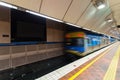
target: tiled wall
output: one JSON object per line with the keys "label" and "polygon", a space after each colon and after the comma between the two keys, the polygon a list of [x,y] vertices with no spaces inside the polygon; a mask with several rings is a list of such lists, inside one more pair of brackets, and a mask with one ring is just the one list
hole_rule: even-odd
{"label": "tiled wall", "polygon": [[65,26],[64,24],[56,22],[51,20],[47,20],[47,25],[46,23],[47,29],[47,42],[64,42],[64,38]]}
{"label": "tiled wall", "polygon": [[[48,43],[44,44],[28,45],[22,45],[6,46],[0,46],[0,70],[2,70],[15,67],[31,63],[43,60],[50,58],[55,57],[62,55],[63,55],[63,43],[61,42],[64,42],[64,31],[63,24],[53,21],[49,20],[47,20],[46,23],[46,29],[47,33],[46,31],[47,36],[45,35],[47,38],[46,42]],[[0,6],[0,21],[5,21],[9,23],[9,29],[8,33],[10,30],[10,9],[3,7]],[[3,25],[1,25],[4,22],[0,22],[0,32],[1,32],[1,27],[3,27],[2,29],[8,30],[8,26],[7,28]],[[0,39],[0,43],[3,43],[5,41],[2,37],[2,39]],[[10,43],[10,37],[8,42],[5,43]],[[1,34],[3,33],[0,33]]]}
{"label": "tiled wall", "polygon": [[58,43],[59,44],[46,44],[30,45],[14,46],[3,46],[5,47],[1,46],[0,49],[0,70],[2,70],[10,68],[19,66],[35,62],[50,58],[58,56],[63,55],[63,48],[62,44]]}
{"label": "tiled wall", "polygon": [[10,47],[0,47],[0,69],[4,69],[9,68],[10,64]]}
{"label": "tiled wall", "polygon": [[[10,43],[10,9],[5,7],[0,6],[0,43]],[[7,37],[3,36],[6,35],[7,35]]]}

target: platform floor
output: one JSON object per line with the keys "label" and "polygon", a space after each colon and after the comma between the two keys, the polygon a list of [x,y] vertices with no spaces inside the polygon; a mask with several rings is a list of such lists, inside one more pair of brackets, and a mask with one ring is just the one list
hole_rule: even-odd
{"label": "platform floor", "polygon": [[[117,43],[115,44],[108,49],[103,52],[99,55],[94,58],[88,62],[77,68],[66,75],[59,80],[120,80],[120,59],[119,61],[120,53],[120,43]],[[117,76],[116,74],[117,72]]]}
{"label": "platform floor", "polygon": [[[64,75],[58,78],[56,77],[54,78],[51,76],[53,78],[47,78],[47,76],[43,76],[42,78],[35,79],[38,80],[120,80],[120,58],[119,60],[120,56],[120,42],[117,42],[113,44],[107,48],[102,51],[99,51],[99,54],[94,57],[81,65],[77,67],[76,66],[79,64],[77,63],[72,66],[76,67],[76,68],[71,71],[68,72],[70,73],[64,74],[63,72]],[[51,74],[47,74],[50,76],[51,75],[53,74],[55,76],[54,72]],[[68,65],[67,67],[69,68]],[[59,71],[58,73],[60,73]]]}

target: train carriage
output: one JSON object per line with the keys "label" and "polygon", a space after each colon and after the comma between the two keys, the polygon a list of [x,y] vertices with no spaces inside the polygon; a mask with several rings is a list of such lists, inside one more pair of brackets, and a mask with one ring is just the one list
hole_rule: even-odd
{"label": "train carriage", "polygon": [[107,45],[114,41],[113,38],[110,38],[102,35],[94,34],[90,34],[83,32],[70,32],[66,34],[65,37],[66,41],[65,39],[66,43],[65,46],[65,50],[67,53],[71,53],[79,56],[84,56],[93,51],[105,46],[106,45]]}

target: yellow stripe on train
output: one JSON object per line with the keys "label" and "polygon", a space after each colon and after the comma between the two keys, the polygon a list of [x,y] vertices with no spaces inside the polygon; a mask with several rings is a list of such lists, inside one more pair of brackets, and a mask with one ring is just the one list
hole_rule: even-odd
{"label": "yellow stripe on train", "polygon": [[84,38],[85,37],[85,33],[83,32],[74,32],[70,33],[67,33],[65,37],[68,38],[73,38],[80,37]]}

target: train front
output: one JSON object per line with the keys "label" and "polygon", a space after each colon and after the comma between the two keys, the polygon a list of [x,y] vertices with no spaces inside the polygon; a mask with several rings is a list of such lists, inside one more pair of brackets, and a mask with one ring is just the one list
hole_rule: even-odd
{"label": "train front", "polygon": [[81,56],[84,51],[85,53],[86,48],[85,43],[85,33],[83,32],[70,32],[72,33],[67,33],[65,37],[66,40],[64,41],[66,41],[65,46],[65,50],[67,53],[71,53],[76,55]]}

